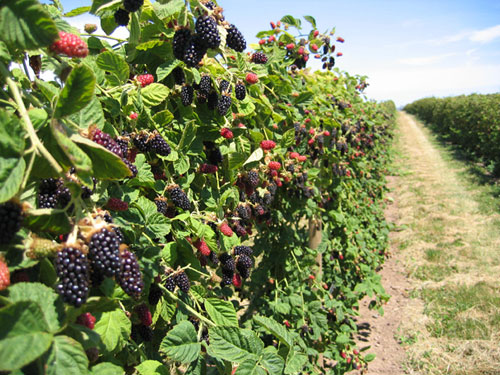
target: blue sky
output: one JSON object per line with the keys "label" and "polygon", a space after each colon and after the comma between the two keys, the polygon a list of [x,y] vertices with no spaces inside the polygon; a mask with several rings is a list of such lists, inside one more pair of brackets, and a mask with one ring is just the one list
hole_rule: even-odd
{"label": "blue sky", "polygon": [[[270,21],[278,21],[285,13],[298,17],[309,15],[315,17],[320,31],[335,27],[337,36],[342,36],[346,42],[336,47],[345,55],[337,59],[337,66],[351,74],[367,75],[370,85],[366,91],[368,97],[376,100],[393,99],[399,106],[425,96],[444,96],[466,94],[474,92],[483,93],[500,92],[500,1],[474,0],[469,1],[461,0],[353,0],[349,1],[325,0],[255,0],[251,1],[233,0],[218,0],[227,20],[237,25],[251,44],[257,42],[256,33],[261,30],[268,29]],[[81,6],[90,5],[90,0],[61,0],[66,11]],[[90,20],[84,16],[69,20],[79,27]]]}

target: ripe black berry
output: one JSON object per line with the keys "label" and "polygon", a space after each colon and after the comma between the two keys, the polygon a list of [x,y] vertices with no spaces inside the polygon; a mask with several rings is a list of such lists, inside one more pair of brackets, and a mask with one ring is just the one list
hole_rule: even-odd
{"label": "ripe black berry", "polygon": [[167,274],[167,277],[165,281],[165,285],[164,285],[167,290],[171,292],[174,292],[176,287],[175,278],[175,276],[169,276],[173,273],[171,272]]}
{"label": "ripe black berry", "polygon": [[150,151],[151,151],[151,145],[148,141],[148,137],[149,138],[147,133],[142,133],[142,132],[138,134],[132,139],[134,145],[139,151],[144,153]]}
{"label": "ripe black berry", "polygon": [[175,283],[179,288],[179,289],[187,294],[190,288],[190,282],[188,277],[184,271],[180,271],[180,272],[176,274],[174,278],[175,282]]}
{"label": "ripe black berry", "polygon": [[121,269],[120,273],[116,279],[118,283],[127,295],[132,296],[138,298],[142,292],[144,286],[142,276],[136,256],[128,249],[124,249],[120,254],[121,262]]}
{"label": "ripe black berry", "polygon": [[253,255],[253,251],[251,247],[245,246],[236,246],[234,249],[234,255],[236,256],[244,254],[244,255],[251,256]]}
{"label": "ripe black berry", "polygon": [[235,95],[238,100],[244,100],[246,96],[246,88],[243,84],[239,83],[235,85]]}
{"label": "ripe black berry", "polygon": [[121,150],[124,159],[125,158],[126,158],[128,154],[128,149],[129,141],[128,137],[117,137],[115,140],[116,142],[119,146]]}
{"label": "ripe black berry", "polygon": [[201,93],[207,96],[208,96],[210,92],[212,87],[212,83],[211,78],[209,75],[203,75],[201,78],[198,89]]}
{"label": "ripe black berry", "polygon": [[253,264],[253,263],[252,259],[248,256],[244,254],[242,254],[238,256],[236,264],[236,267],[241,277],[245,279],[249,277],[250,273],[250,269],[252,268]]}
{"label": "ripe black berry", "polygon": [[191,33],[189,29],[180,29],[175,32],[173,39],[173,52],[175,57],[179,60],[183,60],[184,58],[184,53],[189,42],[191,38]]}
{"label": "ripe black berry", "polygon": [[216,165],[222,163],[223,161],[223,157],[220,150],[216,145],[216,144],[210,141],[205,141],[207,142],[203,142],[206,148],[205,153],[207,157],[207,159],[212,165]]}
{"label": "ripe black berry", "polygon": [[220,99],[217,104],[217,110],[220,116],[225,116],[227,112],[231,106],[232,102],[231,96],[229,95],[225,94],[221,95]]}
{"label": "ripe black berry", "polygon": [[250,220],[251,216],[251,210],[249,206],[245,205],[239,205],[236,210],[239,217],[244,220]]}
{"label": "ripe black berry", "polygon": [[120,8],[115,11],[114,16],[115,22],[120,26],[127,26],[130,20],[130,13],[127,11],[123,9]]}
{"label": "ripe black berry", "polygon": [[135,12],[140,9],[140,7],[144,4],[144,0],[123,0],[123,5],[125,9],[129,12]]}
{"label": "ripe black berry", "polygon": [[38,197],[38,208],[55,208],[58,202],[58,198],[57,191],[60,183],[59,179],[50,178],[42,180],[39,186]]}
{"label": "ripe black berry", "polygon": [[209,1],[204,4],[205,6],[206,7],[211,10],[214,10],[216,6],[214,2],[213,1]]}
{"label": "ripe black berry", "polygon": [[188,67],[196,67],[200,63],[204,56],[207,50],[207,48],[201,39],[198,35],[193,35],[187,44],[186,49],[185,47],[184,54],[182,59]]}
{"label": "ripe black berry", "polygon": [[176,206],[188,212],[191,208],[191,204],[185,192],[180,189],[180,187],[176,186],[169,190],[170,196],[175,206]]}
{"label": "ripe black berry", "polygon": [[258,64],[263,64],[267,63],[268,59],[266,55],[262,52],[256,52],[252,54],[251,59],[252,62]]}
{"label": "ripe black berry", "polygon": [[6,244],[12,241],[12,240],[21,227],[23,219],[22,210],[20,205],[14,202],[11,201],[0,204],[0,244]]}
{"label": "ripe black berry", "polygon": [[184,85],[181,90],[181,99],[182,103],[184,106],[188,106],[192,104],[193,101],[194,91],[193,87],[189,85]]}
{"label": "ripe black berry", "polygon": [[163,197],[158,197],[160,198],[155,198],[155,201],[154,201],[157,207],[157,211],[162,214],[165,215],[167,214],[168,207],[167,202]]}
{"label": "ripe black berry", "polygon": [[78,307],[85,303],[87,299],[89,290],[89,266],[87,258],[80,250],[72,247],[67,247],[58,252],[55,261],[55,267],[57,275],[59,278],[59,283],[56,287],[57,292],[59,293],[65,302]]}
{"label": "ripe black berry", "polygon": [[95,129],[95,130],[92,135],[92,139],[95,143],[99,144],[108,150],[112,152],[120,157],[124,157],[123,152],[122,154],[122,149],[110,135],[101,131],[100,129]]}
{"label": "ripe black berry", "polygon": [[231,271],[234,272],[235,268],[235,263],[233,258],[230,254],[226,253],[222,253],[219,255],[219,259],[223,270]]}
{"label": "ripe black berry", "polygon": [[137,176],[138,172],[137,167],[127,159],[123,158],[122,159],[122,160],[127,166],[132,174],[132,178]]}
{"label": "ripe black berry", "polygon": [[219,263],[219,259],[216,253],[212,251],[211,252],[209,256],[209,260],[215,265],[218,265]]}
{"label": "ripe black berry", "polygon": [[221,39],[219,33],[217,29],[217,23],[213,17],[207,16],[202,15],[196,19],[195,30],[197,34],[198,34],[203,42],[208,48],[215,49],[219,47]]}
{"label": "ripe black berry", "polygon": [[223,269],[222,272],[222,278],[221,285],[222,287],[228,285],[232,284],[232,280],[234,273],[234,271],[232,270]]}
{"label": "ripe black berry", "polygon": [[221,93],[231,93],[232,91],[232,89],[229,81],[225,80],[221,80],[220,84],[219,85],[219,89]]}
{"label": "ripe black berry", "polygon": [[212,110],[216,108],[218,104],[219,98],[216,92],[214,91],[213,91],[208,95],[207,100],[207,107]]}
{"label": "ripe black berry", "polygon": [[174,78],[176,84],[181,85],[185,82],[185,77],[183,69],[179,67],[177,67],[172,71]]}
{"label": "ripe black berry", "polygon": [[254,188],[258,186],[260,181],[259,180],[259,176],[257,171],[253,170],[252,170],[247,173],[247,178],[246,180],[251,188]]}
{"label": "ripe black berry", "polygon": [[120,273],[121,267],[120,255],[119,251],[120,241],[115,232],[106,228],[103,228],[91,236],[88,246],[89,246],[89,251],[88,256],[92,269],[93,273],[110,277],[116,276]]}
{"label": "ripe black berry", "polygon": [[163,156],[167,156],[171,153],[171,149],[169,145],[165,140],[160,134],[156,134],[148,143],[149,148],[154,152],[159,155]]}
{"label": "ripe black berry", "polygon": [[226,42],[227,46],[233,49],[238,52],[243,52],[246,47],[246,42],[241,32],[237,29],[235,25],[230,25],[230,26],[227,30],[227,37]]}

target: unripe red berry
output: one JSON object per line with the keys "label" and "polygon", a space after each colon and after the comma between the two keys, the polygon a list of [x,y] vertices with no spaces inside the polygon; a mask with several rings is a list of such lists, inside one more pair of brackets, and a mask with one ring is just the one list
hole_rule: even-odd
{"label": "unripe red berry", "polygon": [[281,164],[278,162],[274,161],[270,161],[268,164],[269,169],[274,170],[279,170],[281,168]]}
{"label": "unripe red berry", "polygon": [[258,78],[256,74],[254,73],[247,73],[246,78],[246,82],[250,84],[254,84],[258,82]]}
{"label": "unripe red berry", "polygon": [[228,139],[232,139],[234,135],[233,136],[233,132],[230,129],[226,128],[222,128],[220,131],[221,136],[224,138]]}
{"label": "unripe red berry", "polygon": [[89,312],[85,313],[83,313],[77,317],[76,323],[86,327],[90,329],[94,329],[96,318]]}
{"label": "unripe red berry", "polygon": [[294,43],[290,43],[286,45],[286,49],[291,50],[293,50],[295,48],[295,44]]}
{"label": "unripe red berry", "polygon": [[274,141],[270,140],[263,140],[260,145],[263,150],[270,150],[274,148],[275,148],[276,144]]}

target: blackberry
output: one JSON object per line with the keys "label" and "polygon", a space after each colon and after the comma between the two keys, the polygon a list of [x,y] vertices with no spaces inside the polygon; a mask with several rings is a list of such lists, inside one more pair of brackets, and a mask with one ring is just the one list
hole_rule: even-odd
{"label": "blackberry", "polygon": [[123,5],[126,11],[127,10],[129,12],[135,12],[139,10],[144,3],[144,0],[123,0]]}
{"label": "blackberry", "polygon": [[212,251],[209,256],[209,259],[216,267],[219,263],[220,262],[218,257],[216,253]]}
{"label": "blackberry", "polygon": [[214,10],[216,6],[216,5],[213,1],[209,1],[204,4],[205,7],[211,10]]}
{"label": "blackberry", "polygon": [[219,255],[219,259],[223,270],[231,271],[234,272],[235,268],[235,263],[233,257],[228,253],[222,253]]}
{"label": "blackberry", "polygon": [[160,214],[166,215],[167,213],[168,208],[167,201],[162,197],[158,197],[160,198],[156,198],[155,201],[154,201],[157,207],[157,212],[162,213]]}
{"label": "blackberry", "polygon": [[257,171],[253,170],[252,170],[247,173],[247,177],[246,181],[247,181],[249,186],[253,188],[257,187],[259,184],[259,176]]}
{"label": "blackberry", "polygon": [[198,89],[201,93],[207,96],[208,96],[212,88],[212,84],[211,77],[208,75],[203,75],[201,78]]}
{"label": "blackberry", "polygon": [[216,108],[218,105],[219,98],[216,92],[214,91],[213,91],[208,95],[207,100],[207,107],[212,110]]}
{"label": "blackberry", "polygon": [[286,170],[289,172],[294,173],[295,169],[295,165],[293,164],[288,164],[290,165],[286,166]]}
{"label": "blackberry", "polygon": [[252,54],[251,59],[252,62],[258,64],[263,64],[267,63],[268,59],[266,55],[262,52],[256,52]]}
{"label": "blackberry", "polygon": [[227,285],[231,285],[232,284],[232,280],[234,273],[234,271],[233,270],[229,270],[223,269],[222,272],[222,277],[221,286],[223,287]]}
{"label": "blackberry", "polygon": [[199,36],[202,41],[208,48],[215,49],[219,47],[221,39],[219,33],[217,29],[217,23],[213,17],[207,16],[202,15],[196,19],[195,30]]}
{"label": "blackberry", "polygon": [[243,237],[247,235],[248,234],[245,228],[238,222],[237,222],[234,227],[234,231],[237,235],[239,237]]}
{"label": "blackberry", "polygon": [[92,141],[102,146],[120,157],[124,157],[123,152],[122,154],[122,149],[114,139],[108,134],[103,132],[99,129],[95,129],[95,130],[92,135]]}
{"label": "blackberry", "polygon": [[108,277],[112,277],[116,276],[120,273],[121,267],[120,255],[119,250],[120,242],[115,232],[106,228],[103,228],[91,236],[88,246],[89,246],[89,251],[88,256],[93,272],[98,275],[103,275]]}
{"label": "blackberry", "polygon": [[239,83],[235,85],[235,95],[238,100],[244,100],[246,96],[246,88],[243,84]]}
{"label": "blackberry", "polygon": [[56,191],[57,200],[60,207],[64,208],[70,203],[71,199],[71,192],[67,186],[62,185],[62,180],[60,185]]}
{"label": "blackberry", "polygon": [[251,216],[251,210],[249,206],[245,205],[239,205],[236,210],[239,217],[244,220],[250,220]]}
{"label": "blackberry", "polygon": [[232,91],[232,89],[229,81],[225,80],[221,80],[220,84],[219,85],[219,89],[221,93],[231,93]]}
{"label": "blackberry", "polygon": [[165,281],[165,285],[164,285],[167,290],[171,292],[174,292],[176,287],[175,276],[168,276],[173,272],[171,272],[167,274],[167,277]]}
{"label": "blackberry", "polygon": [[177,186],[175,186],[169,190],[170,196],[170,197],[175,205],[176,206],[188,212],[191,208],[191,204],[188,197],[187,197],[186,193]]}
{"label": "blackberry", "polygon": [[137,167],[131,162],[128,159],[122,158],[122,160],[126,165],[129,169],[132,174],[132,178],[136,177],[138,173]]}
{"label": "blackberry", "polygon": [[151,151],[151,145],[148,141],[149,137],[147,133],[142,133],[142,132],[138,134],[132,139],[134,145],[139,151],[144,153],[150,151]]}
{"label": "blackberry", "polygon": [[193,101],[194,91],[193,87],[189,85],[184,85],[181,90],[181,99],[182,103],[184,106],[188,106],[192,104]]}
{"label": "blackberry", "polygon": [[198,35],[194,35],[188,42],[184,52],[182,60],[185,62],[188,67],[196,67],[200,63],[204,56],[207,50],[207,48],[201,39]]}
{"label": "blackberry", "polygon": [[57,292],[60,294],[64,301],[76,307],[80,307],[87,299],[89,291],[89,264],[87,258],[79,249],[72,247],[66,247],[56,254],[55,265],[56,273],[60,281],[56,288]]}
{"label": "blackberry", "polygon": [[248,278],[250,274],[250,270],[253,265],[253,261],[248,255],[242,254],[238,256],[236,264],[236,267],[239,273],[242,278]]}
{"label": "blackberry", "polygon": [[54,194],[46,193],[39,193],[38,196],[38,208],[43,208],[52,209],[56,207],[57,205],[58,199],[57,201],[57,196],[54,191]]}
{"label": "blackberry", "polygon": [[12,241],[16,234],[20,230],[23,220],[22,209],[20,205],[12,201],[11,201],[0,204],[0,244],[6,244]]}
{"label": "blackberry", "polygon": [[272,193],[266,192],[268,193],[265,193],[263,198],[263,202],[266,206],[271,204],[274,198],[273,197],[271,194]]}
{"label": "blackberry", "polygon": [[127,137],[117,137],[115,140],[116,144],[117,143],[121,150],[122,156],[123,158],[127,158],[128,154],[128,148],[129,142]]}
{"label": "blackberry", "polygon": [[227,30],[227,34],[226,43],[228,47],[238,52],[242,52],[245,50],[246,46],[246,42],[241,32],[237,29],[235,25],[231,24]]}
{"label": "blackberry", "polygon": [[234,255],[236,256],[244,254],[244,255],[249,256],[249,257],[253,255],[253,251],[251,247],[245,246],[236,246],[234,249]]}
{"label": "blackberry", "polygon": [[231,96],[229,95],[223,94],[217,104],[217,110],[219,114],[219,115],[224,116],[228,113],[227,112],[231,106],[232,102]]}
{"label": "blackberry", "polygon": [[183,69],[179,67],[177,67],[172,71],[174,78],[176,84],[180,85],[184,84],[185,80],[185,77]]}
{"label": "blackberry", "polygon": [[190,288],[190,282],[188,277],[184,271],[181,271],[175,275],[174,279],[175,283],[179,288],[182,292],[188,293]]}
{"label": "blackberry", "polygon": [[120,253],[121,263],[121,270],[117,278],[117,282],[127,295],[132,296],[138,298],[142,292],[144,286],[142,276],[136,256],[126,248]]}
{"label": "blackberry", "polygon": [[173,53],[175,57],[179,60],[183,60],[184,58],[184,53],[189,42],[191,38],[191,33],[189,29],[180,29],[175,32],[173,39]]}
{"label": "blackberry", "polygon": [[159,155],[163,156],[167,156],[171,153],[171,149],[169,145],[165,140],[160,134],[156,134],[148,143],[149,143],[149,148],[154,152]]}
{"label": "blackberry", "polygon": [[130,13],[127,11],[123,9],[120,8],[115,11],[114,16],[115,22],[120,26],[127,26],[130,20]]}
{"label": "blackberry", "polygon": [[60,184],[61,183],[59,179],[50,178],[42,180],[39,186],[38,195],[38,208],[56,208],[58,201],[58,196],[57,192]]}

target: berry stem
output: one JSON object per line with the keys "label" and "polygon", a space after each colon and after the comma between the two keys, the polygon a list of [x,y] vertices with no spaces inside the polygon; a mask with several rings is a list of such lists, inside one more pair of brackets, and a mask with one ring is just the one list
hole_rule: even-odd
{"label": "berry stem", "polygon": [[[117,41],[121,43],[127,42],[127,40],[122,39],[106,35],[90,34],[82,33],[84,34],[80,34],[80,36],[86,36],[91,37],[91,36],[100,38],[104,38],[113,40]],[[111,5],[109,2],[107,5]]]}
{"label": "berry stem", "polygon": [[25,171],[25,173],[19,191],[24,191],[25,188],[28,181],[29,177],[31,173],[32,167],[33,167],[36,155],[36,152],[32,152],[35,150],[31,150],[32,155],[31,156],[29,163]]}
{"label": "berry stem", "polygon": [[14,81],[10,78],[10,74],[8,70],[3,63],[0,63],[0,71],[5,77],[7,84],[9,87],[16,103],[18,107],[18,110],[22,118],[31,141],[36,148],[47,160],[56,171],[56,172],[60,174],[64,171],[62,168],[52,155],[44,146],[41,142],[37,135],[20,94],[19,90],[17,86]]}

